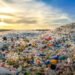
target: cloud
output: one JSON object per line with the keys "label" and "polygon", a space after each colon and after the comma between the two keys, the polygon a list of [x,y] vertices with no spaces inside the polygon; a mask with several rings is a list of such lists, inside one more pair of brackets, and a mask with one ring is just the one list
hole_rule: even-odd
{"label": "cloud", "polygon": [[[65,23],[71,22],[70,16],[66,13],[62,12],[61,10],[51,6],[49,6],[40,0],[1,0],[0,3],[1,4],[3,4],[4,6],[8,6],[7,5],[11,7],[12,8],[13,8],[17,10],[17,14],[14,15],[18,17],[16,18],[17,17],[13,17],[15,18],[15,22],[13,19],[10,21],[6,20],[8,21],[4,21],[8,23],[13,23],[14,24],[15,23],[19,24],[17,23],[22,24],[26,24],[24,25],[29,24],[27,25],[32,25],[32,24],[37,26],[38,27],[44,26],[48,26],[48,27],[52,25],[67,24]],[[0,5],[0,7],[1,6],[3,5]],[[61,22],[62,21],[64,22]]]}

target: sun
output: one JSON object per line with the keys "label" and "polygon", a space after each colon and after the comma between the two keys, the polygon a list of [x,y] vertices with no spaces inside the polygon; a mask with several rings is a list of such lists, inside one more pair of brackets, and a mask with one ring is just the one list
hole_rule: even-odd
{"label": "sun", "polygon": [[0,7],[0,13],[15,13],[16,11],[16,9],[9,7]]}
{"label": "sun", "polygon": [[9,19],[13,17],[6,15],[5,15],[0,15],[0,20],[3,19]]}
{"label": "sun", "polygon": [[0,27],[3,26],[7,26],[8,24],[4,21],[7,19],[12,19],[12,16],[4,15],[0,15]]}
{"label": "sun", "polygon": [[5,26],[9,25],[8,24],[4,22],[0,22],[0,27]]}
{"label": "sun", "polygon": [[16,19],[16,17],[12,15],[16,14],[14,15],[16,15],[18,11],[17,9],[10,7],[6,7],[8,6],[4,7],[0,7],[0,29],[3,25],[4,28],[4,26],[8,26],[9,25],[6,21],[5,23],[5,20],[10,20],[8,21]]}

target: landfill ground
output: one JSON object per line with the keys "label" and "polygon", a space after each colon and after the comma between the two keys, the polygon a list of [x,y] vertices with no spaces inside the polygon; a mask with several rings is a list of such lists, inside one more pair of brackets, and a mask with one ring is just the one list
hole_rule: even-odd
{"label": "landfill ground", "polygon": [[55,30],[41,30],[25,31],[9,31],[5,33],[6,32],[0,32],[1,33],[0,36],[0,75],[75,75],[75,24],[73,24],[68,26],[66,25],[67,26],[62,26],[58,28]]}

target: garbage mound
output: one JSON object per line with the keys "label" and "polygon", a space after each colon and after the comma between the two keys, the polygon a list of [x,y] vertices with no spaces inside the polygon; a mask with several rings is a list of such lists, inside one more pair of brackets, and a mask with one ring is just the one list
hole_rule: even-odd
{"label": "garbage mound", "polygon": [[[48,30],[50,31],[45,31],[45,33],[41,34],[37,37],[33,38],[29,37],[28,38],[24,37],[23,38],[18,36],[18,37],[13,38],[13,35],[11,38],[7,39],[7,37],[3,37],[3,46],[0,51],[0,67],[6,68],[1,70],[5,70],[4,71],[8,69],[9,71],[7,72],[10,72],[15,75],[22,75],[20,74],[27,75],[49,75],[51,72],[51,75],[69,75],[67,74],[71,75],[75,74],[75,30],[73,29],[69,29],[68,32],[66,27],[64,31],[64,28],[62,31],[59,29],[54,31]],[[0,73],[2,73],[1,71]],[[29,39],[30,38],[32,39]]]}

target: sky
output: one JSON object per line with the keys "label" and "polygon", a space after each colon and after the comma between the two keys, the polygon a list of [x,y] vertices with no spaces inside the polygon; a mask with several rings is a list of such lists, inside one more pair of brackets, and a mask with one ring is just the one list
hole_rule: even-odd
{"label": "sky", "polygon": [[62,25],[64,25],[74,22],[75,18],[75,0],[0,0],[0,29],[18,29],[16,30],[21,29],[19,30],[28,29],[53,29]]}

